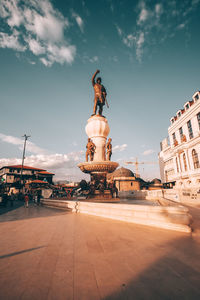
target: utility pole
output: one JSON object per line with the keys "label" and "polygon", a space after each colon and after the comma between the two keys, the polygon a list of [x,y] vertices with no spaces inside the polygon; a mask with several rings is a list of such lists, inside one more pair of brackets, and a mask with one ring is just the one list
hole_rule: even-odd
{"label": "utility pole", "polygon": [[25,133],[24,136],[21,137],[24,137],[24,146],[23,150],[22,163],[21,168],[20,183],[21,183],[22,178],[23,168],[25,156],[26,142],[30,136],[27,136]]}

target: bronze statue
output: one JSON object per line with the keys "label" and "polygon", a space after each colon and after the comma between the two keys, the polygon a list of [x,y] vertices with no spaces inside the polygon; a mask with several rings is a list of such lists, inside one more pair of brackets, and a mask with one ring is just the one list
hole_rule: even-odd
{"label": "bronze statue", "polygon": [[109,138],[107,143],[106,146],[106,151],[107,149],[106,156],[106,160],[109,161],[111,160],[112,150],[112,144],[111,143],[112,139],[110,138]]}
{"label": "bronze statue", "polygon": [[86,146],[86,162],[88,162],[88,156],[90,157],[90,161],[93,161],[94,155],[96,148],[95,144],[94,144],[90,138],[88,138],[88,142]]}
{"label": "bronze statue", "polygon": [[103,107],[105,105],[105,101],[107,105],[108,108],[108,104],[106,99],[106,95],[107,95],[105,87],[101,84],[101,79],[102,78],[98,77],[95,82],[95,79],[96,75],[101,71],[97,70],[92,77],[92,84],[94,88],[94,102],[93,115],[96,115],[97,107],[98,106],[99,106],[99,110],[98,114],[102,117]]}

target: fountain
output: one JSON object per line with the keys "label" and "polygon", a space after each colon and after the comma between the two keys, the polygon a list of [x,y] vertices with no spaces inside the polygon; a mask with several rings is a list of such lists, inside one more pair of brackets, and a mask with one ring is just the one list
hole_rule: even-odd
{"label": "fountain", "polygon": [[[86,161],[78,164],[78,166],[82,172],[90,174],[91,178],[90,182],[90,186],[93,186],[93,193],[89,194],[88,199],[93,200],[97,200],[101,201],[105,200],[112,199],[112,191],[108,187],[106,179],[107,173],[112,173],[118,166],[117,162],[110,161],[112,150],[111,139],[106,143],[108,135],[110,131],[107,119],[102,115],[103,109],[104,104],[107,103],[106,98],[106,91],[104,87],[101,83],[101,79],[99,77],[95,82],[95,75],[100,72],[97,70],[92,78],[92,83],[94,88],[95,94],[93,115],[88,119],[87,124],[85,128],[88,138],[88,142],[86,156]],[[99,106],[99,110],[98,114],[96,114],[97,106]],[[88,161],[88,156],[90,156],[90,161]]]}

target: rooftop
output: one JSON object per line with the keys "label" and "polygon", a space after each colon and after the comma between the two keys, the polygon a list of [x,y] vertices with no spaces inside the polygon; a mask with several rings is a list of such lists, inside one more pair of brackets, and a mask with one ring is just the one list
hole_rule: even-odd
{"label": "rooftop", "polygon": [[[21,169],[22,167],[22,165],[7,165],[9,166],[4,166],[1,168],[0,169],[7,168],[17,169]],[[44,169],[37,168],[24,165],[23,168],[24,169],[28,170],[32,170],[45,171]]]}
{"label": "rooftop", "polygon": [[196,91],[192,97],[192,100],[188,101],[184,104],[184,108],[183,109],[179,109],[176,114],[175,116],[170,119],[171,125],[173,125],[175,121],[176,121],[191,107],[194,103],[200,99],[200,91],[197,91],[197,93]]}

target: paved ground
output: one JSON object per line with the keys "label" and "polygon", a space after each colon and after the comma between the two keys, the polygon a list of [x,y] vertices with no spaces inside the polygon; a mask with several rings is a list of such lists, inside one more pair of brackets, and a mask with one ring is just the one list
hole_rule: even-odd
{"label": "paved ground", "polygon": [[28,208],[20,207],[0,215],[0,299],[23,299],[27,300],[64,299],[74,299],[78,300],[101,299],[168,299],[172,300],[181,299],[200,299],[200,235],[198,230],[200,214],[200,209],[191,209],[195,215],[195,231],[193,235],[164,230],[100,218],[92,216],[82,215],[40,207],[34,207],[33,205]]}

